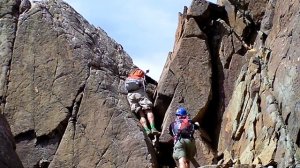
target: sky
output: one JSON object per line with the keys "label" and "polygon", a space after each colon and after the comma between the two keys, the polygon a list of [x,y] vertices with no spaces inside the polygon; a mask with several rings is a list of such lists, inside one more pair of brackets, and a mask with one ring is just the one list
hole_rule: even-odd
{"label": "sky", "polygon": [[[150,71],[148,75],[158,81],[167,58],[168,54],[173,48],[175,37],[175,33],[178,23],[178,13],[183,11],[184,6],[190,7],[192,0],[114,0],[64,0],[69,4],[88,21],[88,22],[96,27],[100,27],[112,38],[118,43],[122,45],[124,49],[129,55],[133,59],[133,63],[142,69],[145,70],[149,69]],[[208,1],[216,3],[217,0],[210,0]]]}

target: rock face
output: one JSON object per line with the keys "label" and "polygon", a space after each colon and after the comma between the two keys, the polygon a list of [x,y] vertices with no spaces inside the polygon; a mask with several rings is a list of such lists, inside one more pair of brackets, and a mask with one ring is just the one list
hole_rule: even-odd
{"label": "rock face", "polygon": [[[173,52],[170,54],[159,82],[155,103],[160,115],[165,117],[162,123],[163,128],[167,127],[174,118],[175,109],[182,105],[186,107],[195,121],[199,121],[202,129],[198,133],[196,140],[198,151],[196,159],[199,165],[214,164],[233,166],[244,165],[261,167],[265,166],[284,167],[300,166],[300,125],[298,121],[299,117],[299,69],[300,65],[298,40],[300,30],[298,24],[300,6],[299,1],[267,0],[248,0],[244,1],[234,0],[219,0],[218,5],[201,0],[194,0],[189,8],[184,10],[180,17]],[[168,142],[167,130],[162,135],[162,141]]]}
{"label": "rock face", "polygon": [[[128,71],[133,65],[131,58],[119,46],[113,39],[109,38],[103,30],[92,26],[67,4],[60,0],[34,2],[25,10],[20,1],[8,0],[1,2],[1,43],[1,104],[4,108],[3,113],[9,124],[16,143],[16,151],[24,167],[156,167],[156,161],[153,147],[142,131],[135,116],[130,113],[123,84]],[[5,126],[4,135],[0,140],[1,150],[3,143],[8,144],[5,150],[10,156],[3,163],[8,163],[10,167],[22,167],[14,152],[14,145],[8,133],[9,129]],[[15,166],[11,166],[11,160],[15,160]],[[0,155],[2,165],[2,160],[6,158]]]}
{"label": "rock face", "polygon": [[67,4],[60,0],[51,0],[31,3],[27,0],[1,0],[0,5],[0,60],[0,101],[1,105],[0,122],[0,167],[106,167],[176,167],[172,155],[172,141],[167,129],[174,116],[175,110],[180,106],[186,107],[190,113],[193,120],[200,122],[201,128],[195,134],[197,154],[192,163],[196,167],[208,165],[204,167],[269,167],[300,167],[300,104],[299,75],[300,61],[299,38],[300,34],[299,13],[300,1],[268,0],[219,0],[218,5],[202,0],[193,0],[189,8],[185,7],[179,18],[175,41],[174,50],[170,52],[157,87],[152,86],[147,89],[154,98],[155,114],[157,125],[161,125],[162,131],[159,148],[154,148],[149,138],[143,133],[136,116],[131,113],[126,98],[126,93],[123,87],[126,74],[133,65],[132,61],[120,45],[112,39],[101,29],[91,25]]}

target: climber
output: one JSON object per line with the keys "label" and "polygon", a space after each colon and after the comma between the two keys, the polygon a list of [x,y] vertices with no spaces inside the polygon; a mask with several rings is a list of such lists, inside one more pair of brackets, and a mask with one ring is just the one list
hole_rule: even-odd
{"label": "climber", "polygon": [[[140,122],[148,136],[153,135],[158,135],[161,133],[155,128],[154,115],[152,109],[153,104],[152,103],[148,97],[145,86],[146,82],[148,82],[146,77],[147,70],[146,73],[144,71],[138,68],[133,68],[135,69],[131,70],[128,76],[125,81],[125,87],[128,92],[127,97],[130,107],[132,112],[137,113],[140,118]],[[158,85],[156,81],[154,82],[150,80],[150,82],[156,85]],[[146,118],[147,118],[150,125],[150,129],[149,130],[148,124]]]}
{"label": "climber", "polygon": [[173,156],[173,157],[179,164],[179,168],[189,168],[190,166],[190,162],[194,157],[196,153],[196,147],[194,137],[193,135],[195,131],[195,129],[199,129],[199,124],[198,122],[194,122],[190,119],[186,109],[182,107],[179,107],[176,111],[176,117],[175,121],[170,124],[169,128],[169,132],[172,136],[174,141]]}

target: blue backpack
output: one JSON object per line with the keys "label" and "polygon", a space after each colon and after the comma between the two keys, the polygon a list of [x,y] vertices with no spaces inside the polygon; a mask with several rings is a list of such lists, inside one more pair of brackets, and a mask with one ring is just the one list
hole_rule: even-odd
{"label": "blue backpack", "polygon": [[188,138],[192,139],[195,131],[194,123],[193,125],[192,120],[187,117],[182,119],[177,118],[174,122],[172,128],[173,135],[175,135],[175,141],[179,140],[181,138]]}

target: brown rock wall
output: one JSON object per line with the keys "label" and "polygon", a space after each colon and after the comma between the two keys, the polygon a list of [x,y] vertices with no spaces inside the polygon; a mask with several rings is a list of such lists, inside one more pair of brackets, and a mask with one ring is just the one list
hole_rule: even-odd
{"label": "brown rock wall", "polygon": [[[297,38],[297,24],[291,20],[299,18],[295,13],[295,8],[299,8],[298,3],[292,2],[293,7],[287,9],[290,4],[280,1],[270,1],[268,4],[261,29],[261,36],[258,31],[257,36],[252,49],[246,53],[246,57],[249,58],[248,69],[243,82],[247,87],[243,91],[247,96],[243,98],[232,97],[230,102],[239,102],[239,100],[244,100],[239,106],[238,110],[229,104],[226,108],[224,115],[219,142],[219,150],[226,148],[227,152],[232,153],[228,156],[234,159],[239,158],[242,163],[250,163],[266,165],[278,164],[279,168],[289,165],[298,164],[296,150],[298,152],[297,139],[299,127],[290,116],[298,117],[295,113],[294,109],[297,103],[297,98],[298,92],[296,88],[298,84],[294,84],[298,77],[296,70],[298,66],[295,55],[298,51],[297,42],[291,39]],[[257,108],[248,108],[251,95],[258,96],[258,101],[250,101],[256,104]],[[261,9],[254,10],[249,7],[250,13],[257,13]],[[239,87],[235,87],[234,95],[239,93]],[[252,145],[246,147],[242,144],[247,144]],[[257,70],[253,71],[255,66],[258,66]],[[235,136],[240,131],[241,136]],[[236,119],[230,118],[237,115]],[[244,124],[244,119],[246,117],[246,124]],[[231,113],[234,111],[238,111],[238,113]],[[256,17],[253,20],[259,21]],[[241,84],[240,80],[236,81]],[[228,125],[232,122],[232,126]],[[288,20],[292,22],[285,22]]]}
{"label": "brown rock wall", "polygon": [[[5,0],[0,2],[0,41],[0,59],[1,64],[0,75],[0,100],[3,111],[0,117],[0,147],[7,155],[0,155],[0,167],[42,167],[159,167],[157,160],[171,159],[171,148],[156,157],[154,149],[149,138],[144,135],[136,117],[129,110],[123,86],[126,73],[133,65],[131,58],[123,51],[117,51],[118,44],[102,30],[92,26],[64,2],[59,0],[53,0],[33,3],[25,8],[19,9],[20,1]],[[174,117],[175,110],[181,105],[187,108],[193,120],[200,122],[201,128],[195,134],[198,153],[194,161],[200,166],[209,164],[213,167],[223,166],[248,167],[272,166],[277,167],[292,167],[300,164],[299,85],[299,37],[300,33],[299,14],[300,5],[298,1],[267,0],[219,0],[220,6],[201,0],[194,0],[189,8],[185,8],[179,19],[173,51],[169,55],[154,95],[156,120],[162,125],[161,150],[171,146],[167,128]]]}
{"label": "brown rock wall", "polygon": [[[22,162],[25,167],[131,167],[156,167],[155,153],[150,140],[143,134],[138,121],[134,115],[130,113],[123,84],[128,71],[133,65],[132,61],[125,51],[117,51],[119,44],[112,39],[101,29],[93,27],[68,5],[61,0],[33,2],[30,8],[18,16],[18,12],[13,13],[16,18],[7,23],[8,31],[13,35],[1,40],[1,45],[9,45],[5,55],[9,61],[2,66],[8,66],[9,74],[3,77],[2,83],[7,92],[3,92],[5,98],[4,115],[7,119],[17,143],[16,150]],[[4,3],[9,6],[13,4],[10,2]],[[4,82],[9,79],[8,85]],[[7,151],[13,153],[13,149]]]}
{"label": "brown rock wall", "polygon": [[[299,58],[298,43],[299,35],[298,12],[300,7],[298,1],[254,1],[250,0],[244,1],[222,0],[218,1],[228,15],[220,17],[217,13],[221,11],[222,7],[215,7],[204,1],[195,0],[188,10],[185,24],[181,24],[182,32],[195,32],[193,27],[188,27],[188,22],[192,17],[206,38],[199,37],[205,41],[208,49],[211,63],[211,81],[207,84],[211,86],[200,86],[204,88],[211,88],[209,99],[198,99],[208,105],[201,113],[201,124],[200,137],[197,137],[199,152],[205,157],[210,155],[202,151],[207,149],[214,151],[219,155],[213,154],[214,158],[211,163],[216,163],[224,165],[237,165],[242,164],[256,166],[271,166],[284,167],[295,166],[299,164],[299,138],[298,109]],[[182,47],[182,41],[176,40],[172,56],[164,70],[164,73],[158,85],[165,87],[158,87],[158,93],[169,96],[163,126],[166,127],[172,118],[170,111],[174,111],[181,102],[177,98],[191,96],[181,91],[177,96],[174,81],[170,88],[166,85],[170,83],[170,77],[176,77],[177,70],[183,72],[177,64],[171,64],[178,58],[178,51],[189,47]],[[208,164],[203,159],[197,158],[200,164]],[[165,76],[167,69],[172,70],[172,75]],[[190,44],[189,50],[195,51],[194,45]],[[183,105],[189,107],[190,103],[184,100]],[[167,94],[162,91],[172,90],[171,94]],[[201,142],[206,142],[207,146],[200,146]],[[193,55],[190,51],[185,57]],[[192,105],[202,107],[200,103]],[[201,87],[197,93],[201,95]],[[157,99],[163,104],[158,95]],[[206,74],[199,74],[205,78]]]}

